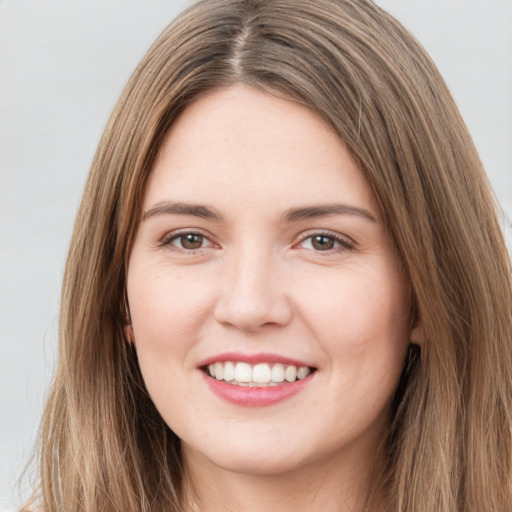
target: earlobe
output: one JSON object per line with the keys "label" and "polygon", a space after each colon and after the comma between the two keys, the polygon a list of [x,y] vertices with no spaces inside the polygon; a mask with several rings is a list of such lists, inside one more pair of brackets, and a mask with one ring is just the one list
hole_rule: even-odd
{"label": "earlobe", "polygon": [[126,341],[131,344],[135,344],[135,339],[133,327],[131,324],[124,326],[124,333]]}
{"label": "earlobe", "polygon": [[423,342],[424,338],[422,324],[418,319],[411,331],[409,339],[410,339],[410,343],[418,346],[421,347],[423,346]]}

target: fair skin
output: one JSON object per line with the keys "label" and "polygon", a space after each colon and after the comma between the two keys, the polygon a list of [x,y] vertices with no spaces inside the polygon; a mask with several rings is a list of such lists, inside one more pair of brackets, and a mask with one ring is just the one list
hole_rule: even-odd
{"label": "fair skin", "polygon": [[[189,510],[250,512],[283,510],[337,512],[362,510],[371,476],[380,469],[380,447],[386,431],[389,406],[410,340],[408,287],[375,199],[364,177],[340,140],[316,114],[294,102],[281,99],[241,84],[203,95],[183,112],[168,132],[149,179],[144,200],[144,214],[130,256],[127,287],[134,342],[146,387],[165,422],[181,438],[187,477],[195,489],[188,496]],[[232,363],[249,368],[249,381],[264,380],[250,387],[239,385],[228,367]],[[270,383],[268,375],[281,381],[280,370],[293,372],[302,371],[302,380]]]}

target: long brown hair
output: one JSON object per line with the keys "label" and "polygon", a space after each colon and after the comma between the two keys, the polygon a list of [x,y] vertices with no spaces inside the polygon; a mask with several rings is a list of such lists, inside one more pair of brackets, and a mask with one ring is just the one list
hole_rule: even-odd
{"label": "long brown hair", "polygon": [[42,423],[40,449],[41,484],[36,499],[45,512],[183,511],[183,472],[179,441],[160,417],[145,390],[133,348],[122,337],[127,318],[125,298],[126,264],[139,219],[145,184],[165,132],[179,113],[201,94],[239,82],[300,102],[319,114],[340,135],[372,187],[412,287],[412,321],[421,322],[423,337],[421,356],[412,357],[397,397],[386,447],[387,469],[381,481],[392,512],[502,512],[511,510],[512,445],[512,282],[510,261],[499,225],[497,208],[472,140],[438,71],[419,44],[395,19],[367,0],[201,0],[178,17],[150,49],[128,83],[112,115],[97,150],[74,229],[63,285],[58,367]]}

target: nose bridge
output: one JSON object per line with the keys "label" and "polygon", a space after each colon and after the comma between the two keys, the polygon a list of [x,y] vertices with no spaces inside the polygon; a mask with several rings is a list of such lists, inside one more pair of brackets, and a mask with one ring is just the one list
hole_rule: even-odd
{"label": "nose bridge", "polygon": [[262,247],[262,244],[248,244],[243,247],[242,243],[240,248],[232,253],[226,263],[226,267],[223,277],[222,295],[219,299],[217,310],[217,317],[219,321],[230,324],[242,329],[255,330],[262,326],[271,324],[280,325],[286,324],[290,318],[291,311],[282,286],[282,280],[280,274],[280,265],[278,259],[271,249]]}

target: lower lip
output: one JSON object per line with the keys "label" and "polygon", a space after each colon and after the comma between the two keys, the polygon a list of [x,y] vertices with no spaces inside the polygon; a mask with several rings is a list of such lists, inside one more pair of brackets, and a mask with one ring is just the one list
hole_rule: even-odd
{"label": "lower lip", "polygon": [[213,393],[222,399],[233,404],[246,407],[263,407],[272,405],[282,401],[295,395],[302,391],[311,382],[314,372],[305,378],[291,383],[284,383],[276,386],[257,388],[259,387],[249,387],[229,384],[224,381],[217,380],[203,373],[204,380]]}

